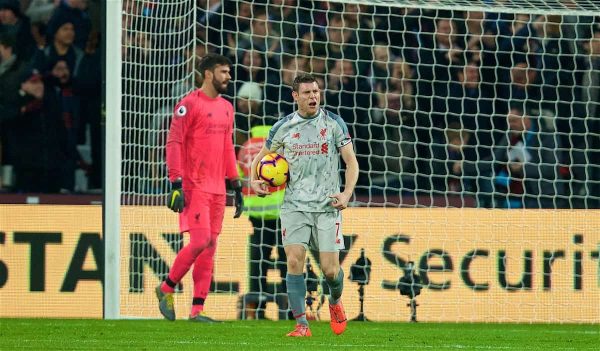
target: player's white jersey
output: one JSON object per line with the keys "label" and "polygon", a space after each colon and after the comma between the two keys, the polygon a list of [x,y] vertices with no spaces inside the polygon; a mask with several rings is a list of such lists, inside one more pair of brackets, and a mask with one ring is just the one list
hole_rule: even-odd
{"label": "player's white jersey", "polygon": [[347,126],[341,117],[322,109],[312,118],[305,118],[295,112],[279,120],[271,129],[266,144],[267,149],[282,154],[289,162],[290,179],[287,185],[282,210],[318,212],[338,211],[331,204],[330,195],[340,192],[340,159],[339,148],[351,142]]}

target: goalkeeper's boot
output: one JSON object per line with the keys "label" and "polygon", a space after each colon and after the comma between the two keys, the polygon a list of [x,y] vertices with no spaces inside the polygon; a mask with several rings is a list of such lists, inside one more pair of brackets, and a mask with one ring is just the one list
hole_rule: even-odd
{"label": "goalkeeper's boot", "polygon": [[336,335],[340,335],[346,330],[347,320],[341,300],[336,304],[329,304],[330,318],[330,326],[332,330]]}
{"label": "goalkeeper's boot", "polygon": [[221,323],[221,321],[215,320],[211,318],[203,311],[203,312],[198,313],[195,315],[194,316],[190,315],[189,320],[193,322],[208,323]]}
{"label": "goalkeeper's boot", "polygon": [[176,319],[174,307],[174,300],[173,293],[166,293],[161,290],[161,283],[155,288],[156,295],[159,301],[159,309],[162,315],[168,320],[173,321]]}
{"label": "goalkeeper's boot", "polygon": [[294,330],[287,334],[286,336],[291,337],[311,337],[312,335],[308,325],[301,324],[297,324]]}

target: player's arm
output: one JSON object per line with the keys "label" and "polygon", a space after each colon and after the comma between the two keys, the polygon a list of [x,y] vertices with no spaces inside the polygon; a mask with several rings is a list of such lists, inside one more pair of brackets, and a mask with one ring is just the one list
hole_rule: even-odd
{"label": "player's arm", "polygon": [[[243,207],[242,184],[239,177],[233,142],[233,124],[229,128],[228,133],[225,133],[224,147],[225,165],[225,173],[231,187],[234,191],[235,197],[235,209],[234,218],[238,218],[242,215]],[[233,117],[233,109],[231,106],[230,112]]]}
{"label": "player's arm", "polygon": [[[166,162],[168,170],[168,177],[170,182],[175,182],[178,178],[180,181],[183,177],[183,166],[182,162],[183,144],[185,136],[185,131],[184,118],[178,114],[185,110],[177,110],[177,107],[172,119],[167,139],[166,150]],[[184,111],[187,115],[187,110]]]}
{"label": "player's arm", "polygon": [[166,149],[166,160],[168,171],[168,177],[171,184],[171,189],[167,199],[167,207],[176,212],[182,213],[185,203],[182,187],[183,171],[182,157],[184,148],[183,143],[185,139],[186,121],[186,116],[190,108],[183,102],[176,106],[171,123],[168,135]]}
{"label": "player's arm", "polygon": [[259,153],[255,156],[253,160],[250,168],[251,172],[250,177],[250,183],[252,190],[260,196],[262,196],[270,194],[266,182],[258,178],[257,169],[258,164],[263,157],[271,152],[268,148],[264,144]]}
{"label": "player's arm", "polygon": [[357,160],[352,143],[348,143],[339,149],[342,158],[346,166],[345,175],[344,191],[340,193],[329,196],[334,199],[332,205],[334,207],[342,210],[346,208],[355,188],[358,179],[359,169]]}

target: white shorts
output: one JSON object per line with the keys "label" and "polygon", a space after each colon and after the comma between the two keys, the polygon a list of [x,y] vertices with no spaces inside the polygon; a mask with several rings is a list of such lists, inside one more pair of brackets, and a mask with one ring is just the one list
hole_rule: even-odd
{"label": "white shorts", "polygon": [[336,252],[345,248],[341,225],[341,211],[329,212],[308,212],[294,211],[286,212],[282,211],[280,215],[282,230],[282,242],[284,247],[293,244],[301,244],[308,250],[310,244],[310,247],[321,252]]}

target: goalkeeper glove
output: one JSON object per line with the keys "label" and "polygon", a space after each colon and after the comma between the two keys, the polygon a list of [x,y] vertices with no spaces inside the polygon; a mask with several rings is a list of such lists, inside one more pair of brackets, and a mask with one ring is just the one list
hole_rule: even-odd
{"label": "goalkeeper glove", "polygon": [[184,194],[182,188],[182,181],[179,179],[172,183],[171,184],[171,190],[169,193],[167,200],[167,207],[173,211],[178,213],[182,213],[185,205]]}
{"label": "goalkeeper glove", "polygon": [[242,183],[239,179],[234,179],[236,180],[230,180],[230,184],[232,189],[234,190],[234,194],[235,210],[234,218],[238,218],[241,216],[243,209]]}

